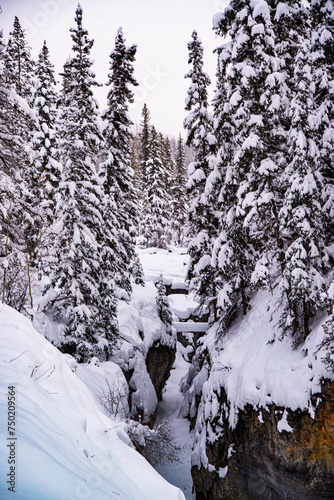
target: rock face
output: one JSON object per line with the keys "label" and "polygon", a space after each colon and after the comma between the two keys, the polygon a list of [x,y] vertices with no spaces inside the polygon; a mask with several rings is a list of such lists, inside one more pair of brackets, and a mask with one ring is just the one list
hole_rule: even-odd
{"label": "rock face", "polygon": [[150,348],[147,353],[146,360],[146,364],[147,370],[152,382],[155,389],[157,396],[159,402],[162,398],[162,391],[170,375],[170,371],[175,361],[176,349],[162,344],[156,341]]}
{"label": "rock face", "polygon": [[145,358],[141,359],[138,355],[135,361],[136,365],[140,367],[138,372],[134,369],[123,370],[124,374],[129,386],[128,404],[131,412],[132,419],[153,428],[155,423],[158,409],[157,402],[162,400],[162,391],[170,375],[170,371],[175,361],[176,348],[163,344],[158,339],[148,350]]}
{"label": "rock face", "polygon": [[[207,444],[206,451],[210,466],[206,470],[202,465],[200,469],[196,466],[192,468],[192,474],[198,500],[309,500],[334,500],[334,383],[325,381],[320,395],[315,395],[312,402],[315,408],[314,419],[305,411],[292,411],[273,405],[259,411],[250,406],[239,412],[238,424],[232,431],[226,422],[223,433],[217,441],[212,444]],[[222,391],[221,402],[226,401],[226,394]]]}

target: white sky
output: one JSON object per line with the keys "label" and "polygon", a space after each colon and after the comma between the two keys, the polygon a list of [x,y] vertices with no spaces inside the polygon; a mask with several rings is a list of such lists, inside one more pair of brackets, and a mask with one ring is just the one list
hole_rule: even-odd
{"label": "white sky", "polygon": [[[212,83],[209,90],[211,97],[215,84],[216,56],[211,52],[221,43],[212,30],[212,16],[217,12],[224,10],[228,0],[81,0],[83,11],[83,25],[89,32],[89,36],[95,40],[91,55],[95,62],[93,68],[100,83],[106,83],[109,69],[109,55],[113,47],[118,26],[122,26],[127,45],[138,44],[135,66],[135,76],[139,84],[135,91],[135,103],[129,108],[132,121],[139,123],[142,106],[146,102],[151,114],[152,122],[158,130],[166,134],[176,136],[181,132],[184,136],[183,121],[187,113],[184,109],[184,101],[190,80],[183,77],[189,69],[187,43],[191,38],[192,31],[196,28],[204,46],[204,69],[210,76]],[[32,55],[36,59],[45,38],[49,48],[52,62],[55,66],[56,73],[60,72],[66,59],[70,55],[72,44],[69,28],[75,26],[74,18],[77,0],[0,0],[2,10],[0,26],[4,29],[5,40],[13,26],[14,15],[17,15],[26,31],[27,38],[32,50]],[[96,89],[96,96],[103,110],[106,106],[106,94],[109,88]]]}

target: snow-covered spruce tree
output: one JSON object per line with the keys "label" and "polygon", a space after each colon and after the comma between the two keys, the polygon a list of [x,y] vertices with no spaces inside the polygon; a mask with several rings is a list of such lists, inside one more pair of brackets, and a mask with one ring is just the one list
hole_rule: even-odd
{"label": "snow-covered spruce tree", "polygon": [[138,210],[139,232],[140,237],[141,226],[141,222],[144,215],[146,209],[145,204],[145,194],[146,172],[146,165],[148,158],[148,144],[149,140],[150,118],[150,114],[146,102],[142,109],[140,126],[139,141],[140,139],[139,152],[139,163],[140,161],[138,172],[136,176],[138,180],[137,182],[141,190],[138,194]]}
{"label": "snow-covered spruce tree", "polygon": [[150,113],[145,102],[141,112],[142,119],[140,123],[141,127],[140,136],[140,159],[142,167],[142,175],[143,179],[142,180],[144,186],[145,184],[145,175],[146,163],[148,159],[148,154],[150,127]]}
{"label": "snow-covered spruce tree", "polygon": [[286,113],[286,90],[284,68],[280,64],[276,50],[276,40],[269,5],[265,2],[253,3],[249,2],[249,22],[241,27],[241,31],[249,36],[248,44],[252,46],[250,51],[246,46],[242,63],[236,67],[235,75],[240,94],[234,96],[241,99],[238,108],[239,117],[246,123],[236,122],[237,149],[234,159],[235,168],[244,172],[244,178],[237,193],[238,201],[237,209],[242,217],[244,226],[249,229],[251,239],[257,252],[254,272],[252,278],[253,285],[265,284],[279,263],[278,268],[281,272],[283,257],[283,244],[279,226],[278,214],[282,201],[281,173],[285,139],[285,132],[280,118]]}
{"label": "snow-covered spruce tree", "polygon": [[215,311],[216,292],[213,277],[213,269],[211,265],[211,255],[214,235],[216,237],[216,220],[207,199],[205,191],[206,181],[213,167],[213,154],[215,147],[215,138],[212,132],[212,116],[208,109],[208,100],[207,87],[211,83],[209,77],[203,70],[203,49],[201,41],[197,36],[197,32],[193,31],[191,40],[188,44],[189,55],[188,62],[192,67],[185,77],[191,80],[185,107],[189,114],[184,121],[184,126],[187,131],[187,146],[193,145],[195,152],[195,161],[188,166],[188,173],[189,177],[187,185],[189,197],[189,213],[190,233],[192,237],[189,247],[190,260],[187,275],[191,290],[204,302],[209,301]]}
{"label": "snow-covered spruce tree", "polygon": [[156,285],[157,290],[156,303],[158,315],[161,320],[164,324],[166,326],[167,332],[171,333],[172,319],[172,314],[166,293],[166,287],[164,283],[162,275],[160,275],[158,281]]}
{"label": "snow-covered spruce tree", "polygon": [[32,195],[32,202],[36,208],[37,216],[31,226],[27,231],[26,237],[29,242],[30,252],[30,260],[32,265],[41,269],[43,259],[42,254],[47,252],[48,239],[47,235],[50,226],[54,219],[55,200],[54,191],[60,180],[62,167],[59,161],[58,141],[55,128],[56,124],[56,108],[57,94],[55,88],[56,82],[54,76],[54,70],[49,57],[49,52],[45,41],[44,43],[36,66],[36,78],[33,107],[36,118],[31,131],[31,163],[29,168],[26,172],[26,180]]}
{"label": "snow-covered spruce tree", "polygon": [[224,13],[214,19],[216,32],[223,37],[230,36],[232,40],[219,49],[219,82],[216,97],[216,127],[220,147],[217,157],[217,170],[213,185],[220,184],[219,201],[222,212],[220,234],[216,241],[213,262],[217,265],[221,289],[219,304],[228,316],[238,307],[240,298],[244,315],[247,310],[247,300],[251,285],[267,284],[270,276],[269,269],[275,267],[284,257],[282,249],[283,244],[279,229],[278,215],[282,197],[280,184],[282,149],[285,137],[280,117],[284,111],[286,89],[284,78],[275,49],[275,36],[270,17],[271,11],[267,2],[246,0],[241,2],[232,1]]}
{"label": "snow-covered spruce tree", "polygon": [[284,175],[286,179],[287,188],[285,194],[285,201],[280,213],[281,231],[287,240],[282,285],[288,299],[282,317],[282,327],[293,331],[296,345],[300,343],[306,338],[310,331],[311,319],[322,304],[325,288],[325,275],[328,265],[328,256],[324,246],[325,228],[325,221],[321,203],[322,187],[322,177],[319,167],[319,150],[316,138],[318,133],[314,129],[316,114],[314,94],[315,90],[314,80],[311,65],[311,55],[308,39],[299,39],[299,49],[295,59],[295,95],[291,102],[291,126],[288,139],[290,162],[286,167]]}
{"label": "snow-covered spruce tree", "polygon": [[31,255],[33,266],[38,269],[38,279],[41,279],[44,262],[49,252],[50,238],[50,229],[55,217],[55,191],[61,179],[62,166],[60,162],[58,135],[56,129],[56,123],[57,111],[56,106],[58,97],[55,86],[54,67],[50,60],[49,51],[45,41],[39,55],[36,67],[36,76],[34,106],[34,111],[36,115],[36,123],[32,130],[32,150],[33,160],[30,167],[29,178],[30,188],[34,196],[38,216],[31,230],[31,239],[34,245],[34,249]]}
{"label": "snow-covered spruce tree", "polygon": [[174,176],[175,165],[171,150],[169,138],[164,136],[162,133],[158,133],[158,137],[160,152],[160,157],[162,162],[163,168],[163,184],[165,195],[165,203],[169,206],[169,210],[165,212],[169,223],[168,226],[168,230],[167,241],[170,242],[172,238],[171,231],[171,227],[173,215],[172,209],[173,205],[173,190],[175,181]]}
{"label": "snow-covered spruce tree", "polygon": [[[334,114],[334,100],[333,96],[334,68],[333,43],[334,39],[334,7],[332,2],[321,0],[311,0],[311,7],[310,11],[312,26],[312,53],[316,88],[315,93],[315,100],[317,112],[317,129],[320,151],[319,163],[322,175],[323,183],[322,202],[325,219],[324,235],[326,244],[329,248],[333,245],[334,233],[334,207],[333,146],[334,136],[333,132]],[[329,288],[327,296],[330,316],[324,327],[325,337],[322,346],[327,349],[326,363],[329,369],[334,369],[334,283],[332,282]],[[332,255],[330,259],[332,264]]]}
{"label": "snow-covered spruce tree", "polygon": [[[104,180],[105,193],[112,196],[116,204],[117,210],[116,216],[118,225],[117,250],[115,254],[116,262],[116,284],[127,298],[132,291],[131,278],[137,283],[143,284],[143,275],[138,255],[135,250],[135,242],[137,218],[134,186],[133,181],[133,171],[131,167],[131,133],[130,128],[132,123],[128,115],[128,109],[129,103],[133,102],[133,93],[131,87],[138,85],[133,75],[133,64],[136,52],[136,44],[126,48],[122,30],[120,27],[115,40],[115,48],[110,55],[110,70],[108,84],[110,88],[108,95],[108,107],[103,115],[106,125],[104,132],[105,147],[107,151],[107,158],[100,168],[100,174]],[[104,221],[108,216],[104,213]]]}
{"label": "snow-covered spruce tree", "polygon": [[[219,313],[226,327],[240,305],[241,298],[244,313],[247,309],[247,301],[249,276],[247,262],[252,253],[246,243],[244,231],[235,210],[237,189],[240,183],[238,172],[233,169],[234,141],[235,126],[230,112],[229,99],[230,87],[227,81],[227,68],[232,42],[216,49],[217,55],[216,87],[213,102],[214,113],[213,130],[217,142],[216,146],[217,150],[215,163],[206,183],[206,192],[211,208],[216,211],[218,222],[217,236],[214,242],[212,254],[211,264],[215,269],[213,278],[218,291],[217,305],[219,309]],[[214,26],[217,31],[218,25],[214,17]]]}
{"label": "snow-covered spruce tree", "polygon": [[8,41],[4,55],[4,62],[5,64],[4,75],[6,83],[11,87],[13,96],[13,102],[16,109],[16,126],[25,144],[26,150],[30,157],[31,166],[23,171],[26,183],[31,191],[34,183],[34,169],[33,167],[34,155],[31,149],[32,134],[36,126],[36,118],[33,111],[29,109],[33,107],[35,88],[35,63],[31,56],[31,49],[26,40],[25,32],[22,28],[19,19],[15,16],[13,28],[9,35]]}
{"label": "snow-covered spruce tree", "polygon": [[[303,0],[285,0],[281,2],[277,2],[277,0],[267,0],[267,3],[270,8],[270,14],[275,35],[275,49],[279,62],[279,71],[284,74],[284,81],[281,76],[282,83],[286,84],[285,108],[283,107],[277,111],[285,110],[288,106],[289,102],[293,95],[294,87],[294,76],[295,60],[299,47],[299,43],[300,37],[309,36],[308,29],[308,14],[305,6]],[[280,118],[285,129],[289,129],[289,114],[281,114]],[[279,98],[284,99],[283,94]]]}
{"label": "snow-covered spruce tree", "polygon": [[[34,187],[35,183],[34,174],[34,162],[35,156],[31,146],[33,132],[37,124],[34,110],[32,110],[35,90],[35,64],[31,56],[31,50],[27,42],[25,33],[21,26],[19,19],[15,15],[13,29],[10,33],[4,56],[4,76],[6,83],[10,86],[15,110],[15,115],[16,129],[23,140],[25,149],[29,157],[29,164],[26,168],[22,170],[22,176],[28,189],[27,193],[27,201],[32,207],[37,207],[38,203],[35,197]],[[31,223],[25,226],[25,244],[27,252],[31,257],[37,242],[39,230],[40,222],[38,219],[38,210]]]}
{"label": "snow-covered spruce tree", "polygon": [[[295,345],[304,340],[310,330],[311,320],[317,309],[323,307],[323,290],[328,262],[328,256],[323,244],[329,244],[332,223],[333,191],[327,173],[332,171],[325,164],[329,165],[332,147],[327,140],[332,135],[324,132],[328,129],[330,105],[321,99],[328,91],[328,81],[329,67],[323,72],[322,65],[332,57],[329,42],[326,57],[319,44],[320,38],[324,41],[328,36],[332,27],[332,41],[333,39],[333,10],[328,3],[315,1],[311,10],[314,26],[313,36],[311,38],[309,13],[301,1],[287,0],[281,3],[270,2],[276,38],[276,51],[284,72],[286,87],[287,113],[280,113],[280,121],[287,138],[282,151],[282,165],[286,167],[282,180],[282,186],[286,194],[280,214],[281,224],[280,234],[284,234],[284,249],[282,262],[284,295],[286,299],[281,320],[284,330],[290,329],[295,334]],[[322,18],[332,12],[332,21]],[[320,35],[324,29],[327,35]],[[328,137],[323,140],[323,133]],[[312,39],[311,48],[308,42]]]}
{"label": "snow-covered spruce tree", "polygon": [[142,180],[140,160],[140,137],[138,132],[133,134],[131,144],[131,153],[130,157],[131,159],[130,163],[131,167],[134,172],[133,181],[137,202],[137,224],[139,220],[141,212],[141,202],[143,186],[142,185]]}
{"label": "snow-covered spruce tree", "polygon": [[334,154],[334,99],[333,95],[334,75],[334,56],[333,52],[334,40],[334,7],[333,2],[322,0],[311,0],[312,43],[314,74],[316,86],[315,97],[317,112],[317,132],[320,143],[320,154],[319,161],[321,164],[321,171],[323,178],[323,185],[322,202],[326,217],[325,224],[326,222],[325,240],[327,245],[333,244],[334,238],[334,176],[333,172]]}
{"label": "snow-covered spruce tree", "polygon": [[[0,281],[1,300],[20,311],[25,306],[28,289],[27,254],[25,233],[26,229],[37,218],[34,208],[30,203],[31,195],[24,180],[24,173],[29,167],[30,161],[26,149],[26,144],[22,137],[21,130],[23,108],[29,110],[28,104],[23,105],[23,99],[18,96],[15,90],[8,82],[6,74],[6,57],[2,31],[0,35],[0,254],[1,258]],[[32,118],[28,115],[25,122]]]}
{"label": "snow-covered spruce tree", "polygon": [[187,175],[185,165],[185,154],[183,140],[180,133],[177,143],[177,149],[175,159],[175,176],[173,188],[173,194],[172,225],[175,243],[179,246],[183,244],[186,236],[187,228],[187,200],[186,187]]}
{"label": "snow-covered spruce tree", "polygon": [[97,181],[96,166],[96,159],[102,139],[97,121],[98,107],[93,95],[92,87],[97,85],[91,68],[92,62],[89,56],[93,44],[82,24],[83,9],[78,5],[75,15],[76,27],[70,29],[74,55],[67,60],[64,66],[62,99],[59,123],[59,131],[63,172],[62,179],[56,190],[56,219],[53,229],[54,237],[48,264],[50,268],[50,282],[47,309],[66,324],[65,337],[62,349],[75,355],[78,360],[84,361],[90,356],[95,355],[109,357],[114,335],[117,331],[116,310],[112,281],[105,283],[105,278],[110,278],[108,271],[109,261],[103,261],[103,219],[100,211],[103,202],[102,191]]}
{"label": "snow-covered spruce tree", "polygon": [[5,54],[5,66],[6,64],[5,74],[6,82],[13,86],[17,94],[21,97],[25,98],[30,105],[32,105],[34,92],[34,70],[35,64],[31,57],[31,49],[27,43],[25,33],[21,26],[19,19],[15,15],[13,29],[10,33]]}
{"label": "snow-covered spruce tree", "polygon": [[57,95],[55,87],[56,83],[54,76],[54,67],[50,60],[48,47],[47,47],[45,40],[38,59],[36,70],[36,85],[34,105],[38,127],[33,134],[33,147],[38,155],[33,163],[34,171],[31,176],[33,183],[32,189],[33,189],[48,223],[52,223],[54,212],[55,198],[54,193],[55,189],[60,183],[62,167],[59,161],[58,141],[55,128],[57,111],[56,109]]}
{"label": "snow-covered spruce tree", "polygon": [[168,198],[165,188],[164,179],[164,169],[161,157],[161,151],[158,133],[153,125],[150,130],[148,157],[146,168],[145,201],[145,210],[141,225],[141,236],[144,242],[147,247],[154,246],[160,248],[166,248],[168,243],[169,231],[169,221],[170,207],[167,202]]}
{"label": "snow-covered spruce tree", "polygon": [[[295,72],[295,61],[301,44],[305,39],[308,40],[310,35],[309,30],[309,17],[305,6],[302,0],[286,0],[282,3],[275,0],[268,0],[275,38],[275,51],[278,63],[277,71],[272,73],[272,77],[276,78],[276,92],[271,97],[273,103],[272,108],[274,111],[274,121],[273,126],[276,126],[275,142],[271,145],[276,145],[276,150],[275,161],[282,171],[291,160],[288,142],[289,131],[291,127],[292,113],[290,111],[290,103],[294,99],[296,91]],[[284,269],[285,245],[284,238],[275,223],[275,227],[277,254],[279,258],[281,271]],[[286,178],[283,174],[276,186],[280,192],[279,196],[276,196],[274,211],[276,220],[276,212],[280,205],[279,197],[283,200],[283,194],[288,188],[286,184]]]}
{"label": "snow-covered spruce tree", "polygon": [[161,132],[157,134],[158,136],[160,148],[161,159],[164,167],[164,180],[165,188],[171,200],[172,197],[172,190],[174,179],[174,173],[175,165],[171,149],[169,138],[164,136]]}

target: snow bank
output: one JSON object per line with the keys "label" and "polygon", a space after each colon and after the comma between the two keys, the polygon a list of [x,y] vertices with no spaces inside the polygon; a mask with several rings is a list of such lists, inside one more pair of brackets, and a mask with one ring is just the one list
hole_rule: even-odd
{"label": "snow bank", "polygon": [[179,319],[184,320],[188,319],[199,306],[199,303],[190,296],[186,295],[174,294],[169,294],[168,298],[171,308],[174,313]]}
{"label": "snow bank", "polygon": [[[254,294],[250,304],[251,308],[246,316],[239,316],[227,333],[221,334],[218,325],[213,326],[203,339],[203,343],[193,359],[193,372],[184,387],[185,391],[184,415],[195,416],[196,395],[202,394],[198,410],[195,431],[195,442],[192,457],[192,466],[211,468],[206,452],[206,441],[213,443],[223,434],[226,420],[232,429],[237,425],[239,411],[249,404],[259,411],[258,420],[263,423],[263,412],[268,410],[269,405],[274,404],[283,410],[282,417],[278,424],[278,432],[295,432],[287,421],[287,408],[294,411],[298,409],[309,411],[310,416],[314,418],[317,403],[310,396],[321,392],[321,383],[324,378],[332,379],[334,375],[327,371],[322,359],[325,353],[318,350],[324,335],[323,327],[324,317],[318,319],[302,347],[293,349],[292,340],[289,336],[282,337],[278,326],[279,318],[279,291],[277,287],[273,295],[266,291],[259,291]],[[194,363],[206,348],[209,353],[211,371],[207,371],[205,365],[200,372]],[[226,402],[221,400],[221,391],[223,387],[227,398]],[[216,422],[215,428],[210,425],[212,421]]]}
{"label": "snow bank", "polygon": [[[138,454],[123,442],[127,440],[121,422],[112,421],[100,412],[89,389],[73,371],[75,364],[69,356],[63,355],[33,328],[29,320],[7,306],[2,306],[0,312],[0,355],[1,387],[0,412],[2,416],[7,415],[7,387],[14,384],[16,395],[16,467],[17,475],[15,500],[73,500],[81,498],[96,500],[126,499],[131,500],[161,500],[184,499],[182,492],[169,484]],[[8,491],[5,477],[9,471],[7,442],[8,432],[5,419],[1,418],[0,471],[0,497],[5,500],[13,497],[13,493]]]}
{"label": "snow bank", "polygon": [[173,248],[172,251],[164,250],[156,248],[140,249],[139,247],[138,251],[144,271],[146,281],[157,281],[161,273],[163,272],[163,277],[165,284],[172,284],[175,282],[184,282],[186,271],[189,261],[189,256],[186,249],[178,248]]}
{"label": "snow bank", "polygon": [[120,333],[120,338],[115,349],[113,359],[123,370],[128,372],[133,370],[130,385],[132,392],[132,405],[131,411],[134,415],[140,409],[147,419],[155,410],[158,402],[155,390],[147,370],[145,361],[148,350],[155,342],[174,348],[176,343],[176,333],[167,333],[166,328],[158,316],[156,304],[156,298],[157,290],[153,282],[146,282],[145,287],[138,285],[133,285],[133,293],[130,302],[119,301],[118,306],[118,317]]}
{"label": "snow bank", "polygon": [[293,410],[309,410],[312,416],[314,411],[310,399],[311,395],[321,391],[321,379],[332,378],[321,359],[325,355],[317,350],[323,338],[322,320],[317,322],[302,348],[293,349],[290,337],[281,338],[278,326],[277,304],[279,297],[264,291],[260,291],[255,294],[251,303],[251,310],[233,325],[225,336],[218,338],[214,327],[208,332],[203,345],[209,350],[212,366],[208,380],[204,383],[202,403],[205,408],[205,414],[215,416],[218,406],[217,396],[222,386],[226,390],[229,406],[229,423],[232,428],[236,425],[238,410],[249,404],[259,408],[264,408],[272,403]]}

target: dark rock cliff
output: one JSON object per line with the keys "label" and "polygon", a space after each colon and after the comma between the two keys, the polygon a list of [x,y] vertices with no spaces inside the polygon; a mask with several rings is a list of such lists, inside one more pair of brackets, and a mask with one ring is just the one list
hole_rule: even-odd
{"label": "dark rock cliff", "polygon": [[146,360],[146,364],[147,370],[152,382],[155,389],[157,396],[159,402],[162,398],[162,391],[170,375],[170,372],[175,360],[176,349],[169,346],[164,345],[156,341],[149,349],[147,353]]}
{"label": "dark rock cliff", "polygon": [[[162,392],[170,375],[170,372],[175,360],[176,348],[174,347],[163,344],[159,341],[155,341],[151,347],[149,348],[145,358],[145,369],[149,378],[152,383],[152,390],[155,391],[157,401],[161,401],[162,397]],[[136,405],[133,400],[133,394],[137,389],[135,380],[133,380],[134,374],[134,369],[130,370],[123,370],[124,373],[129,385],[129,397],[128,402],[131,409],[131,418],[153,428],[156,420],[158,406],[152,409],[151,413],[145,413],[141,405]]]}
{"label": "dark rock cliff", "polygon": [[[313,396],[314,415],[313,419],[308,411],[295,411],[272,405],[260,411],[250,406],[239,412],[238,423],[233,430],[229,428],[227,419],[221,437],[212,444],[207,443],[206,452],[210,466],[208,468],[193,466],[192,471],[197,500],[309,500],[334,500],[334,382],[325,381],[321,393]],[[279,432],[279,424],[285,411],[287,424],[293,429],[293,433],[283,429]],[[220,397],[222,405],[226,400],[226,395],[223,390]],[[215,428],[215,423],[211,421],[211,426]]]}

